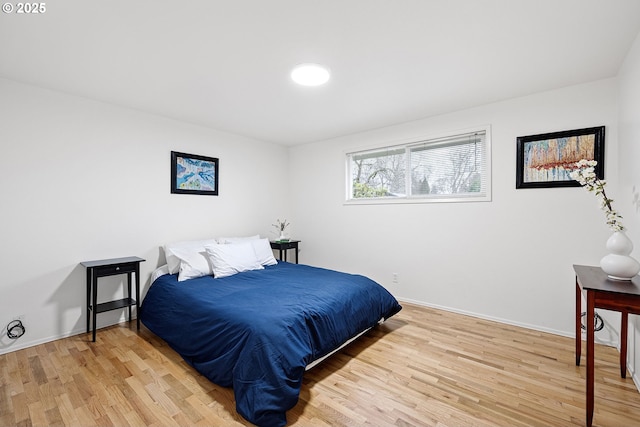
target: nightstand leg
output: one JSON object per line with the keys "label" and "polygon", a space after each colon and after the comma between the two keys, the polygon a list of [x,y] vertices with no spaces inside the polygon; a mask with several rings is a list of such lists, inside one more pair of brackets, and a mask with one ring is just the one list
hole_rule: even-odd
{"label": "nightstand leg", "polygon": [[96,340],[96,332],[97,324],[96,326],[97,318],[97,277],[94,273],[92,276],[92,320],[93,332],[92,341],[95,342]]}
{"label": "nightstand leg", "polygon": [[[132,273],[130,272],[128,273],[127,274],[127,298],[132,299]],[[131,304],[129,304],[128,307],[128,320],[130,324],[132,320],[132,311]]]}
{"label": "nightstand leg", "polygon": [[88,333],[90,332],[91,308],[91,296],[92,272],[92,268],[86,268],[86,297],[87,301],[86,302],[87,315],[86,324],[87,322],[86,332]]}
{"label": "nightstand leg", "polygon": [[139,332],[140,328],[140,275],[139,264],[137,264],[135,272],[135,277],[136,281],[135,285],[136,291],[136,315],[137,329]]}

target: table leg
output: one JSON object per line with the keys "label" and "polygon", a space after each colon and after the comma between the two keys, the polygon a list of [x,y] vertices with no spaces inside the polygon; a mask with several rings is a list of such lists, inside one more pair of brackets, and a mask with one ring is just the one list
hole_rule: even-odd
{"label": "table leg", "polygon": [[623,310],[621,313],[621,322],[620,345],[620,360],[621,378],[626,378],[627,344],[628,318],[628,312]]}
{"label": "table leg", "polygon": [[136,294],[136,315],[137,329],[139,332],[140,328],[140,276],[139,263],[136,267],[135,274],[136,284],[135,282]]}
{"label": "table leg", "polygon": [[92,272],[92,268],[86,268],[86,299],[87,319],[86,321],[87,325],[86,332],[89,333],[90,331],[91,309],[91,296]]}
{"label": "table leg", "polygon": [[93,274],[92,281],[92,320],[93,332],[92,341],[94,342],[96,341],[96,337],[97,307],[97,281],[98,279],[96,274]]}
{"label": "table leg", "polygon": [[[128,271],[127,276],[127,297],[130,301],[132,298],[132,273]],[[131,303],[129,303],[128,308],[128,320],[130,324],[132,320],[132,312]]]}
{"label": "table leg", "polygon": [[581,336],[582,331],[581,324],[581,302],[582,296],[580,288],[577,277],[576,278],[576,285],[575,318],[575,341],[576,349],[575,347],[576,359],[576,366],[580,366],[581,356],[582,341]]}
{"label": "table leg", "polygon": [[594,328],[595,297],[593,291],[587,290],[587,311],[586,320],[587,340],[587,355],[586,400],[586,423],[587,427],[592,427],[594,404],[594,348],[595,350],[594,337],[595,333]]}

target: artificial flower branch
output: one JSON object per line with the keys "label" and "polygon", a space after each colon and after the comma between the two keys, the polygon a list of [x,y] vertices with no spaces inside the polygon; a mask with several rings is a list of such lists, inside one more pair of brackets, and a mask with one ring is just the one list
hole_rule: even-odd
{"label": "artificial flower branch", "polygon": [[570,173],[570,177],[578,182],[586,189],[590,192],[594,192],[596,196],[600,198],[601,208],[605,211],[606,219],[606,223],[612,231],[622,231],[625,229],[621,222],[622,216],[612,208],[613,199],[608,198],[605,192],[606,181],[598,179],[594,171],[597,161],[583,159],[575,164],[576,169]]}
{"label": "artificial flower branch", "polygon": [[281,220],[277,219],[276,224],[271,224],[275,227],[280,231],[282,232],[283,231],[287,228],[286,227],[290,225],[290,223],[288,223],[286,219],[283,221],[279,221]]}

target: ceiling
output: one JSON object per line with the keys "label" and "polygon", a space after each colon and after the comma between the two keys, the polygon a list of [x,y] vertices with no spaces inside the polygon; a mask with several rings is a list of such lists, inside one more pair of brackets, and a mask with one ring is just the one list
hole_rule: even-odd
{"label": "ceiling", "polygon": [[[44,15],[0,14],[0,77],[136,109],[261,140],[287,145],[318,141],[534,93],[615,76],[640,29],[640,0],[207,0],[59,0],[47,2]],[[329,83],[321,87],[297,87],[288,76],[295,64],[315,62],[328,66],[333,74]]]}

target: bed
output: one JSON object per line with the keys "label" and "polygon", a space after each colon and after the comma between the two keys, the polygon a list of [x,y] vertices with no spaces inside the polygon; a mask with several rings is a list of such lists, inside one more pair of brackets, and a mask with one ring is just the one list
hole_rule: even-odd
{"label": "bed", "polygon": [[224,387],[233,387],[237,412],[250,422],[260,426],[286,426],[286,411],[296,405],[306,367],[334,351],[350,340],[402,310],[397,300],[383,287],[367,277],[279,261],[259,268],[221,277],[209,275],[181,280],[179,274],[163,274],[153,281],[141,305],[140,316],[145,326],[164,340],[192,366],[211,381]]}

